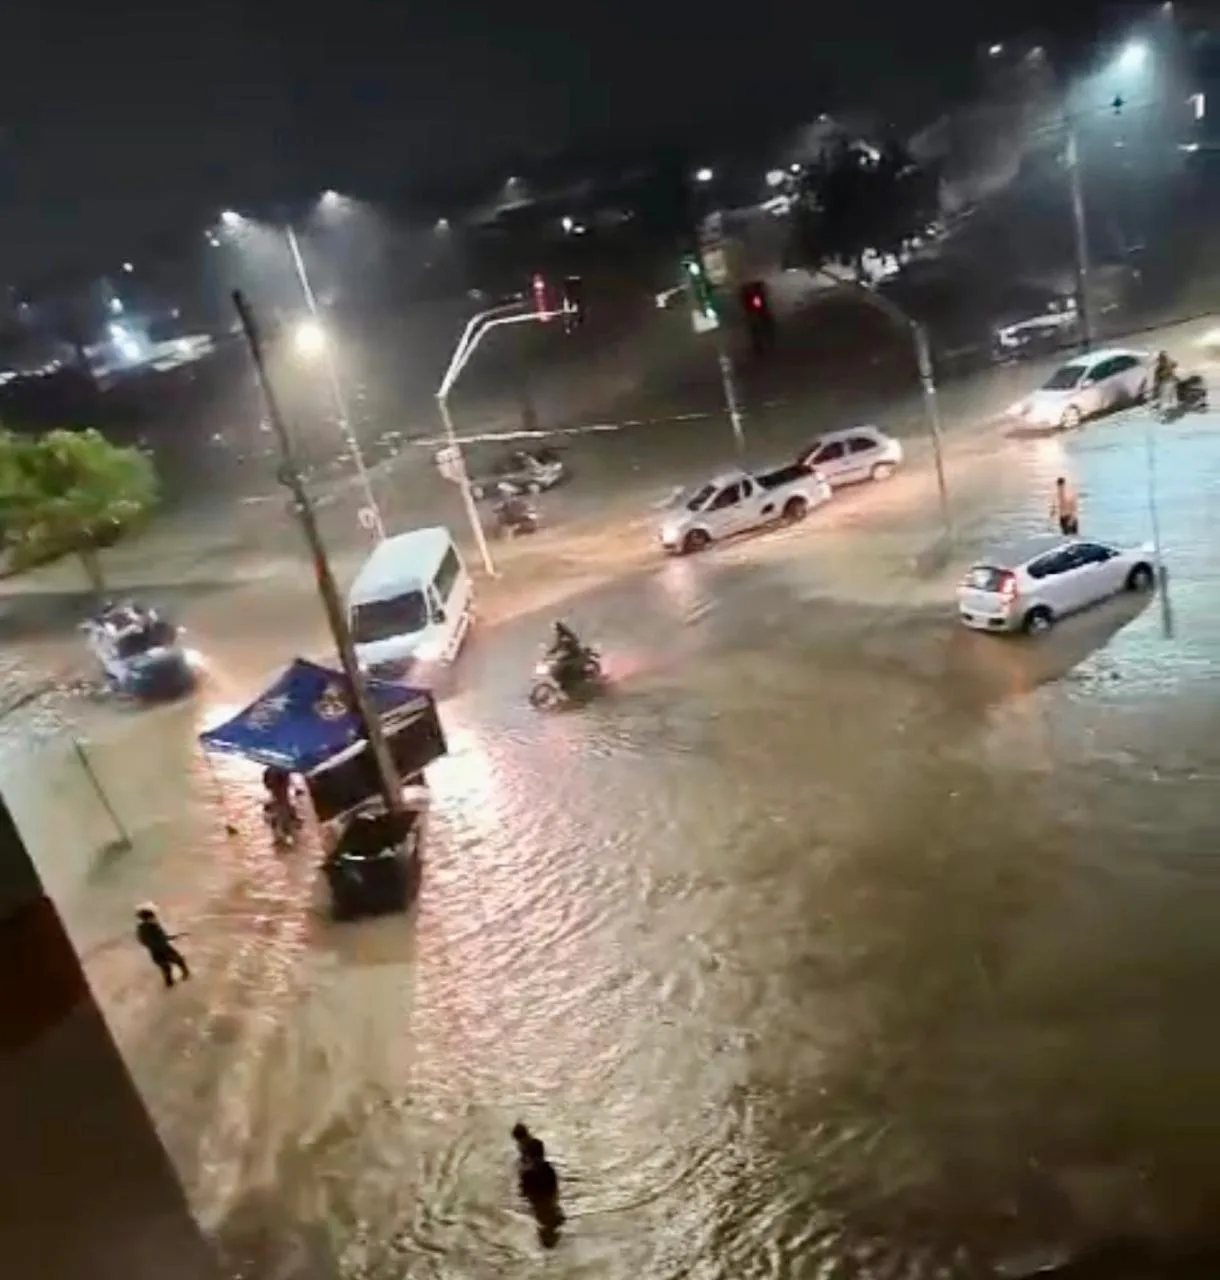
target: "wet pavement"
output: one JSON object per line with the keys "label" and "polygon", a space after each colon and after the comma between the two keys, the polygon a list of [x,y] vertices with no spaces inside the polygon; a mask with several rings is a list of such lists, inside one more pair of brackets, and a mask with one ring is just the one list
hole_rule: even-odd
{"label": "wet pavement", "polygon": [[[311,850],[273,855],[255,817],[252,774],[233,764],[204,767],[192,738],[292,651],[321,651],[317,618],[256,582],[194,602],[191,629],[215,662],[206,695],[190,705],[133,714],[74,694],[43,701],[8,718],[0,763],[9,800],[85,957],[93,984],[201,1216],[248,1275],[505,1276],[793,1277],[982,1274],[994,1259],[1082,1245],[1117,1233],[1186,1234],[1215,1216],[1220,1044],[1208,1014],[1220,949],[1220,884],[1213,873],[1220,651],[1220,414],[1150,428],[1136,411],[1069,435],[1022,441],[983,435],[954,455],[959,555],[1042,528],[1054,476],[1075,479],[1086,533],[1127,543],[1150,537],[1149,436],[1169,600],[1118,600],[1032,643],[964,633],[951,618],[954,573],[915,573],[913,557],[935,529],[934,487],[920,458],[906,477],[844,495],[800,527],[740,541],[694,560],[661,560],[642,515],[574,575],[563,606],[531,597],[477,634],[442,697],[453,754],[436,767],[424,892],[412,917],[338,929],[324,921]],[[540,716],[523,696],[536,647],[556,607],[607,653],[612,690],[586,708]],[[543,1263],[532,1223],[513,1198],[508,1129],[520,1117],[545,1137],[563,1177],[568,1222],[560,1248]],[[125,938],[132,905],[148,898],[181,930],[196,977],[168,996]]]}

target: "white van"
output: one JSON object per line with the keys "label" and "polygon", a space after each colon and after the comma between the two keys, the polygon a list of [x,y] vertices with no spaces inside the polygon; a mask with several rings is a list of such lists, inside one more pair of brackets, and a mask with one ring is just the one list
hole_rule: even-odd
{"label": "white van", "polygon": [[380,678],[403,678],[416,664],[447,663],[455,657],[472,620],[473,584],[448,529],[440,526],[407,532],[383,540],[365,561],[348,592],[349,621],[360,667]]}

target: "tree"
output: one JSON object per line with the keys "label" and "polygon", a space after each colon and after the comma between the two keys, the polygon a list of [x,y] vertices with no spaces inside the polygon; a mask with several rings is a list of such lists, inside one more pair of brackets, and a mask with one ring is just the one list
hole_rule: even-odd
{"label": "tree", "polygon": [[20,568],[69,554],[79,555],[91,587],[99,593],[105,588],[98,551],[146,519],[158,502],[159,488],[153,461],[142,449],[113,445],[97,431],[56,430],[39,437],[24,437],[0,431],[0,535],[11,554],[14,567]]}
{"label": "tree", "polygon": [[918,166],[902,146],[891,142],[880,150],[845,141],[825,152],[819,161],[803,174],[795,201],[789,256],[792,264],[812,270],[834,263],[851,269],[859,281],[864,277],[863,258],[870,250],[882,255],[899,255],[938,216],[939,180],[937,172]]}

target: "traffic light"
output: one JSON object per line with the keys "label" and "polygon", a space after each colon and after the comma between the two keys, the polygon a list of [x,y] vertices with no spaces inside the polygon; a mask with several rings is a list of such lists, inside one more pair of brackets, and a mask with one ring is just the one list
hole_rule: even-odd
{"label": "traffic light", "polygon": [[544,321],[551,319],[551,314],[557,310],[554,304],[549,284],[542,274],[536,274],[532,277],[531,290],[534,310],[540,319]]}
{"label": "traffic light", "polygon": [[709,320],[719,320],[719,311],[714,289],[699,258],[693,254],[682,259],[684,279],[693,309],[704,314]]}
{"label": "traffic light", "polygon": [[562,296],[563,323],[565,332],[570,333],[583,324],[585,319],[583,278],[576,276],[568,276],[564,282]]}
{"label": "traffic light", "polygon": [[740,301],[755,351],[761,351],[774,341],[775,324],[767,288],[763,281],[751,281],[742,285],[739,292]]}

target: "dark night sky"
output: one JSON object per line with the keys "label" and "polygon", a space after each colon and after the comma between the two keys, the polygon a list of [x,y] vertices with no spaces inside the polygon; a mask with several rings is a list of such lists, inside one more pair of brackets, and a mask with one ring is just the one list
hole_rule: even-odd
{"label": "dark night sky", "polygon": [[[806,119],[827,107],[869,104],[882,95],[906,123],[918,123],[954,83],[973,43],[993,36],[978,0],[854,0],[835,4],[761,0],[735,5],[692,0],[617,0],[599,7],[584,0],[328,0],[324,4],[198,0],[157,6],[145,0],[14,0],[6,16],[0,169],[0,271],[73,254],[136,253],[150,235],[200,225],[206,213],[332,186],[366,196],[402,195],[482,170],[491,175],[524,155],[581,137],[706,141],[713,149],[723,126],[754,118]],[[1014,0],[1003,27],[1020,30],[1039,0]]]}

